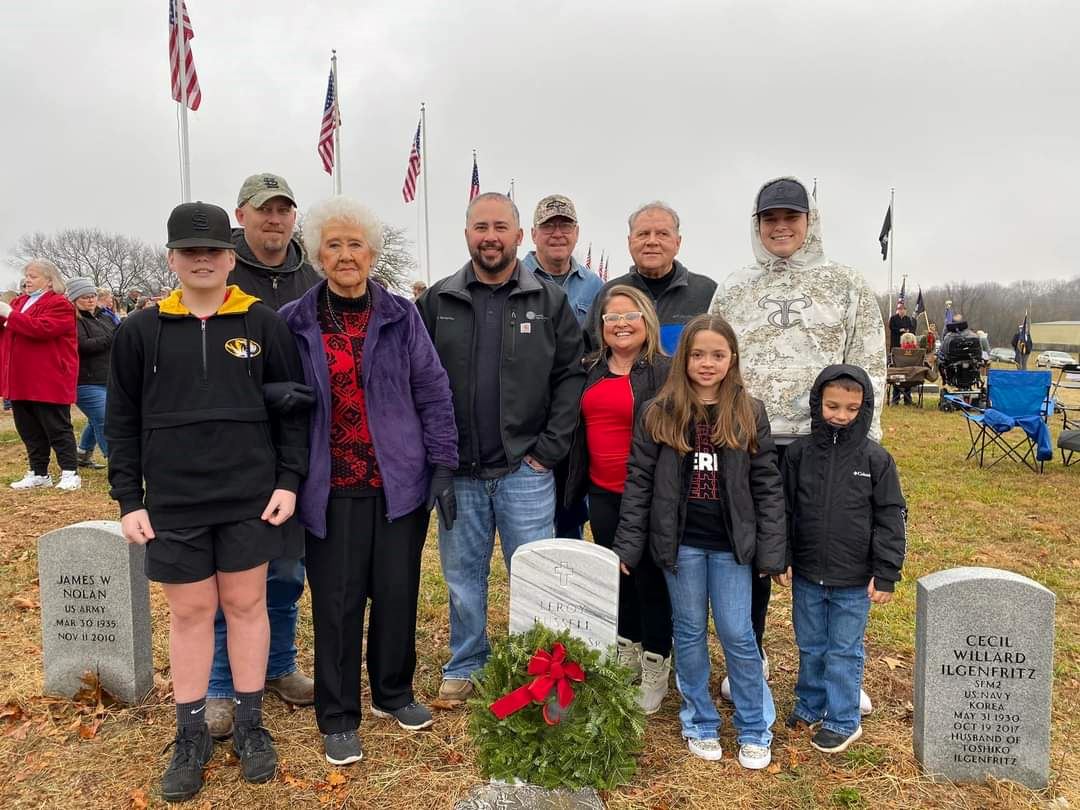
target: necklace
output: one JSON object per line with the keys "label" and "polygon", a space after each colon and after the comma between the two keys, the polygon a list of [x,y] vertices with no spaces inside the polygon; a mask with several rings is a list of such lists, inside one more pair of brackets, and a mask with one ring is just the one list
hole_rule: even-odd
{"label": "necklace", "polygon": [[[334,309],[331,298],[332,294],[328,284],[325,290],[325,300],[328,314],[332,324],[336,331],[343,334],[348,334],[344,324],[344,315],[340,320]],[[368,309],[367,304],[359,311],[363,312]]]}

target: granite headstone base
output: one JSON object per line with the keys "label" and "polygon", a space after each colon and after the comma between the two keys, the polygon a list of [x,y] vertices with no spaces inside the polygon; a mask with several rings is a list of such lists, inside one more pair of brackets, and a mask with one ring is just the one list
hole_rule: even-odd
{"label": "granite headstone base", "polygon": [[527,784],[519,785],[500,783],[493,783],[475,787],[465,797],[454,804],[454,810],[604,810],[604,805],[596,791],[590,788],[573,791],[565,789],[548,789]]}
{"label": "granite headstone base", "polygon": [[47,533],[38,540],[38,571],[40,584],[45,694],[72,697],[83,687],[83,675],[88,672],[96,675],[103,689],[119,701],[130,704],[140,702],[153,686],[149,585],[144,573],[144,547],[127,544],[116,521],[85,521]]}

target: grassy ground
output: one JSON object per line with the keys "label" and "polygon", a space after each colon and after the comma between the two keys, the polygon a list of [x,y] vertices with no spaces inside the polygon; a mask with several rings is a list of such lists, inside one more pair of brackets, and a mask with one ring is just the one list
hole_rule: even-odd
{"label": "grassy ground", "polygon": [[[1064,469],[1057,458],[1040,477],[1013,465],[984,470],[963,461],[968,437],[960,415],[938,413],[930,399],[925,409],[886,409],[884,442],[897,458],[910,508],[910,539],[905,577],[892,604],[873,610],[868,633],[866,687],[876,705],[862,741],[842,757],[823,757],[777,723],[772,772],[748,773],[729,757],[735,745],[728,725],[721,734],[726,756],[719,764],[691,758],[680,741],[675,690],[649,725],[638,774],[633,783],[603,797],[610,808],[1020,808],[1067,807],[1080,801],[1080,515],[1080,467]],[[938,569],[971,564],[998,567],[1028,575],[1056,591],[1058,598],[1050,789],[1036,793],[1007,782],[969,787],[935,783],[921,775],[911,745],[915,578]],[[173,729],[167,646],[167,612],[159,588],[151,589],[156,689],[142,706],[127,709],[103,703],[90,690],[75,702],[41,697],[41,640],[35,540],[45,531],[80,520],[116,517],[102,472],[92,472],[79,493],[0,491],[0,807],[164,807],[156,786]],[[311,710],[293,710],[269,697],[266,715],[282,760],[278,778],[262,787],[245,785],[226,746],[218,746],[195,807],[302,807],[447,808],[478,781],[462,711],[438,711],[433,731],[409,736],[388,722],[365,718],[361,730],[367,756],[355,767],[335,770],[324,761]],[[447,600],[433,539],[425,552],[418,635],[419,665],[415,683],[419,700],[432,700],[438,688],[440,664],[447,658]],[[779,717],[790,709],[796,667],[788,593],[780,591],[773,600],[767,642]],[[0,420],[0,481],[14,480],[25,468],[24,453],[7,416]],[[505,632],[506,576],[499,565],[492,576],[493,632]],[[311,671],[310,607],[305,594],[299,634],[301,667]],[[718,665],[712,690],[718,695],[722,669]],[[723,661],[714,644],[714,662]]]}

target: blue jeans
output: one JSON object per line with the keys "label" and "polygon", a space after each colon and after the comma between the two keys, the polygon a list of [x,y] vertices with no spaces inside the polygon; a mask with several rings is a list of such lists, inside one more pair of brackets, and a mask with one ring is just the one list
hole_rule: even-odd
{"label": "blue jeans", "polygon": [[[268,566],[266,598],[270,632],[269,655],[266,676],[268,680],[282,677],[296,671],[296,650],[295,641],[298,612],[297,603],[303,592],[305,577],[304,561],[300,559],[279,558],[271,561]],[[228,698],[233,696],[234,690],[227,648],[227,629],[223,612],[219,608],[215,620],[215,648],[207,698]]]}
{"label": "blue jeans", "polygon": [[796,640],[800,655],[798,676],[795,689],[796,703],[793,711],[796,716],[810,723],[821,721],[824,728],[848,736],[860,726],[860,693],[864,669],[864,636],[870,604],[866,586],[842,587],[823,586],[796,574],[792,582],[793,621]]}
{"label": "blue jeans", "polygon": [[440,559],[444,578],[448,586],[450,605],[450,661],[442,668],[445,679],[467,679],[485,664],[490,650],[487,635],[488,582],[496,528],[499,534],[504,562],[508,571],[513,553],[520,545],[554,536],[555,483],[552,471],[539,473],[523,462],[516,470],[494,480],[482,480],[469,476],[455,476],[454,485],[457,507],[457,517],[451,530],[446,530],[440,520],[439,531]]}
{"label": "blue jeans", "polygon": [[769,746],[772,740],[771,727],[775,720],[775,708],[770,689],[764,678],[762,659],[754,635],[751,619],[751,600],[752,566],[738,564],[731,552],[718,552],[682,545],[678,553],[676,574],[665,570],[672,610],[676,682],[682,697],[680,716],[683,737],[690,739],[716,739],[722,721],[709,691],[710,661],[707,643],[709,605],[711,601],[714,625],[723,650],[735,709],[733,717],[738,743]]}
{"label": "blue jeans", "polygon": [[106,386],[100,385],[77,385],[76,405],[87,417],[88,421],[80,438],[79,445],[80,450],[89,453],[93,451],[95,444],[100,447],[103,456],[108,457],[108,448],[104,432],[104,424],[106,404]]}

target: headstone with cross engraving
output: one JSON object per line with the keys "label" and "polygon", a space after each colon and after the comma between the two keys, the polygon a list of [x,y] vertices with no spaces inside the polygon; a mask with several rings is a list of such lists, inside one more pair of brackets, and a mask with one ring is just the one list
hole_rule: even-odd
{"label": "headstone with cross engraving", "polygon": [[616,643],[618,605],[620,577],[618,557],[609,549],[579,540],[550,539],[529,543],[518,548],[511,561],[510,591],[510,633],[527,632],[537,622],[555,630],[567,630],[596,649],[612,653]]}

